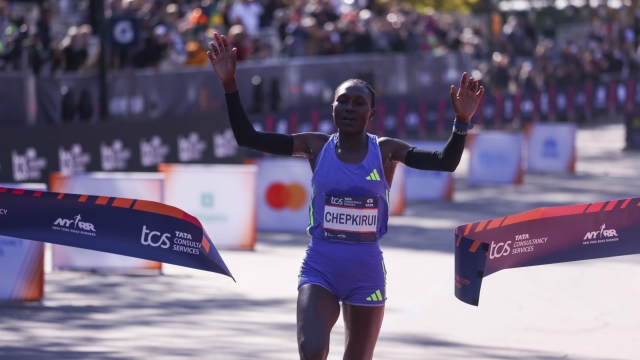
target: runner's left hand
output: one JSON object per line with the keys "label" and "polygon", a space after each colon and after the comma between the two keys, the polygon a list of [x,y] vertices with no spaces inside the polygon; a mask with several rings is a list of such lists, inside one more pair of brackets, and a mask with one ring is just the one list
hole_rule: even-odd
{"label": "runner's left hand", "polygon": [[465,71],[461,77],[459,90],[456,91],[456,87],[452,84],[450,93],[452,105],[456,116],[456,122],[463,124],[468,124],[475,111],[484,92],[484,87],[479,86],[479,81],[470,76],[467,82],[468,75]]}

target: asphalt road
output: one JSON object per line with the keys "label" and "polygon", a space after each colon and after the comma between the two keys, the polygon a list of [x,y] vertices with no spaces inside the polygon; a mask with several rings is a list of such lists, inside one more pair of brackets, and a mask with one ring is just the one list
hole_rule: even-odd
{"label": "asphalt road", "polygon": [[[502,271],[484,279],[480,307],[468,306],[453,296],[453,228],[460,224],[503,216],[536,208],[640,196],[640,153],[622,152],[624,133],[622,125],[607,125],[581,129],[577,139],[578,161],[575,175],[527,175],[523,185],[469,187],[464,180],[464,162],[456,174],[456,190],[453,202],[409,204],[405,216],[391,218],[389,232],[382,242],[388,276],[388,298],[385,319],[374,358],[381,359],[640,359],[640,255],[568,263]],[[295,312],[297,274],[309,238],[304,234],[260,233],[255,252],[220,251],[238,283],[221,276],[165,264],[162,276],[151,274],[97,274],[65,271],[46,274],[46,300],[31,304],[0,304],[0,359],[296,359]],[[344,340],[343,326],[339,321],[333,332],[330,359],[340,359]]]}

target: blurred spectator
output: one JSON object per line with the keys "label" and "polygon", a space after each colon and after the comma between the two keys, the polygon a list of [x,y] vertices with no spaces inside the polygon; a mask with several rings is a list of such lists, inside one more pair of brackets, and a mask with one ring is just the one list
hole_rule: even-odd
{"label": "blurred spectator", "polygon": [[133,57],[133,65],[138,68],[151,67],[157,67],[165,54],[167,49],[167,42],[168,36],[167,31],[167,27],[163,25],[157,25],[154,29],[153,33],[150,34],[144,38],[142,47]]}
{"label": "blurred spectator", "polygon": [[260,18],[264,11],[264,7],[259,2],[252,0],[235,0],[227,15],[230,21],[233,25],[240,24],[244,26],[244,30],[248,36],[257,36],[260,25]]}
{"label": "blurred spectator", "polygon": [[250,55],[251,51],[251,45],[250,40],[246,33],[245,33],[243,25],[238,24],[231,27],[228,32],[228,40],[231,47],[237,49],[236,53],[236,57],[237,61],[243,61],[248,59]]}
{"label": "blurred spectator", "polygon": [[51,66],[50,50],[46,48],[43,43],[39,33],[34,33],[31,38],[25,46],[28,56],[29,67],[31,68],[35,75],[40,75],[42,71],[42,73],[50,74],[52,69]]}
{"label": "blurred spectator", "polygon": [[50,23],[52,15],[51,10],[49,4],[44,4],[41,11],[42,11],[41,15],[36,24],[37,28],[37,34],[39,38],[39,41],[44,49],[49,50],[51,41]]}
{"label": "blurred spectator", "polygon": [[64,64],[63,67],[64,71],[74,71],[83,70],[87,64],[88,54],[88,43],[92,30],[89,25],[82,25],[80,28],[72,27],[67,31],[67,36],[60,45],[64,56],[63,60]]}
{"label": "blurred spectator", "polygon": [[[402,53],[418,56],[425,53],[437,56],[451,52],[463,52],[474,60],[473,76],[483,81],[488,90],[512,92],[521,89],[532,91],[550,87],[640,73],[640,15],[624,6],[617,10],[604,6],[576,8],[569,5],[565,10],[493,14],[491,25],[484,19],[470,15],[437,12],[429,8],[419,11],[410,4],[392,1],[349,0],[105,0],[105,15],[107,19],[134,19],[136,40],[131,46],[111,47],[111,68],[137,68],[152,67],[172,71],[188,66],[206,66],[208,44],[214,31],[226,34],[240,61],[264,59],[275,56],[289,57],[316,56],[357,53]],[[46,76],[59,71],[79,71],[96,68],[97,38],[86,23],[89,18],[86,1],[55,1],[42,3],[40,14],[30,19],[22,18],[6,0],[0,0],[0,70],[19,70],[27,66],[37,75]],[[577,22],[574,29],[561,22],[563,14],[571,14]]]}

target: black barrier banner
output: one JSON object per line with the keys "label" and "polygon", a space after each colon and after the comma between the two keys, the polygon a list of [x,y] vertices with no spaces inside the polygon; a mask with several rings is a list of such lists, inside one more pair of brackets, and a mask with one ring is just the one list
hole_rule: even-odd
{"label": "black barrier banner", "polygon": [[468,304],[478,305],[481,285],[484,277],[505,269],[600,258],[640,253],[640,197],[595,203],[537,209],[505,217],[459,226],[455,231],[455,297]]}
{"label": "black barrier banner", "polygon": [[230,272],[198,219],[177,208],[156,202],[130,199],[11,189],[0,187],[0,235],[17,238],[94,250],[183,266],[222,274],[233,278]]}
{"label": "black barrier banner", "polygon": [[46,182],[50,172],[60,172],[66,175],[91,171],[157,171],[157,165],[161,163],[239,163],[241,154],[225,115],[221,115],[194,119],[168,119],[160,121],[130,122],[114,122],[90,124],[77,124],[55,127],[15,128],[4,129],[0,134],[0,182]]}

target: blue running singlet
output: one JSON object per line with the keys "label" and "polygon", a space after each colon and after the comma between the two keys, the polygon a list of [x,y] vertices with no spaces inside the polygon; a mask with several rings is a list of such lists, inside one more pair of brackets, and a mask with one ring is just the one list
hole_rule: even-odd
{"label": "blue running singlet", "polygon": [[384,175],[381,153],[377,140],[377,136],[368,134],[368,148],[367,153],[363,161],[357,164],[347,164],[338,159],[336,152],[336,145],[339,134],[333,134],[320,152],[316,160],[316,165],[312,180],[312,197],[310,205],[310,223],[307,232],[314,238],[329,240],[354,242],[369,241],[376,241],[383,237],[387,231],[389,192],[390,188]]}
{"label": "blue running singlet", "polygon": [[312,238],[300,271],[298,288],[306,284],[314,284],[322,286],[334,294],[338,300],[347,304],[365,306],[377,306],[384,305],[386,298],[386,271],[378,240],[386,234],[387,228],[390,188],[384,175],[381,152],[375,135],[368,134],[368,147],[366,156],[362,162],[355,164],[347,164],[338,159],[336,153],[337,134],[333,134],[318,155],[312,182],[313,191],[310,206],[310,222],[307,231]]}

